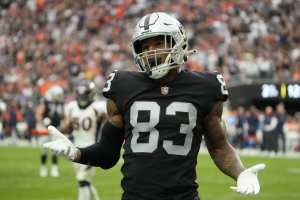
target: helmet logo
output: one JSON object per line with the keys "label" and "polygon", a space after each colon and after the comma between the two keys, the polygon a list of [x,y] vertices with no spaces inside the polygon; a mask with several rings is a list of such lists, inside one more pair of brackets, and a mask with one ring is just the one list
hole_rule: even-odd
{"label": "helmet logo", "polygon": [[169,87],[165,86],[163,87],[161,87],[161,94],[166,95],[169,93]]}
{"label": "helmet logo", "polygon": [[155,16],[153,13],[151,14],[146,15],[143,21],[144,22],[140,22],[139,27],[144,29],[144,31],[146,31],[150,29],[150,26],[154,25],[157,21],[159,17],[157,13],[155,13]]}
{"label": "helmet logo", "polygon": [[144,25],[144,29],[147,30],[149,29],[149,23],[151,15],[152,14],[148,15],[147,15],[145,19]]}

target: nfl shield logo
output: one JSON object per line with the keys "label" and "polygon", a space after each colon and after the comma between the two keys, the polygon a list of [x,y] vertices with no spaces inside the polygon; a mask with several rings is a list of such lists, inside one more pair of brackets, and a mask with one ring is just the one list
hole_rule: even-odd
{"label": "nfl shield logo", "polygon": [[166,87],[161,87],[161,94],[166,95],[169,93],[169,87],[164,86]]}

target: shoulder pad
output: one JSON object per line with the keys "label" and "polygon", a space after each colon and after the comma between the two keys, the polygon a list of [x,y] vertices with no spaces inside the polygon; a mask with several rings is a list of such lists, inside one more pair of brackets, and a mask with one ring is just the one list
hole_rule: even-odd
{"label": "shoulder pad", "polygon": [[223,75],[217,72],[210,72],[206,73],[207,80],[211,86],[212,90],[214,91],[214,95],[216,100],[226,101],[228,99],[228,95],[229,95]]}
{"label": "shoulder pad", "polygon": [[74,100],[70,102],[65,105],[64,114],[67,116],[69,116],[70,112],[77,107],[78,107],[77,104],[78,103]]}
{"label": "shoulder pad", "polygon": [[102,91],[103,92],[103,96],[110,99],[113,98],[113,94],[114,94],[117,89],[118,91],[120,79],[120,72],[116,70],[112,72],[111,72],[107,78],[106,82]]}
{"label": "shoulder pad", "polygon": [[104,101],[95,101],[94,103],[93,101],[92,107],[99,113],[107,113],[106,108],[106,102]]}

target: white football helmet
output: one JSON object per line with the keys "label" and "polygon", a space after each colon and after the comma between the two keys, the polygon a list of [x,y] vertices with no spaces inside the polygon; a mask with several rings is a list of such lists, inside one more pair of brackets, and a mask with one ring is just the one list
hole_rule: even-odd
{"label": "white football helmet", "polygon": [[[147,15],[141,18],[137,24],[134,32],[130,46],[131,46],[136,64],[139,66],[140,70],[147,73],[149,77],[154,79],[158,79],[164,76],[168,73],[170,69],[178,67],[184,63],[187,59],[188,55],[188,43],[186,34],[180,22],[175,18],[165,13],[161,12],[156,12]],[[161,49],[146,51],[142,52],[141,44],[144,40],[153,37],[164,37],[165,48]],[[160,55],[164,55],[162,54],[166,55],[166,59],[164,60],[159,59]]]}
{"label": "white football helmet", "polygon": [[54,85],[56,86],[52,86],[50,89],[49,88],[45,94],[45,97],[47,101],[51,101],[56,102],[63,101],[64,93],[64,92],[63,88],[57,85]]}

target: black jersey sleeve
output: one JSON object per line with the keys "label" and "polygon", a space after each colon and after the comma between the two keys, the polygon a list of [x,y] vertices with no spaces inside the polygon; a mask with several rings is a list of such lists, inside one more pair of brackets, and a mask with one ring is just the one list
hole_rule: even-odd
{"label": "black jersey sleeve", "polygon": [[123,76],[122,71],[113,71],[108,77],[104,87],[102,91],[104,97],[105,97],[114,101],[116,104],[120,112],[124,112],[123,111],[122,107],[124,99],[126,96],[126,87],[125,89],[126,84],[126,80],[122,80],[124,79],[124,74]]}
{"label": "black jersey sleeve", "polygon": [[227,89],[225,81],[222,75],[223,74],[215,73],[209,73],[208,76],[210,84],[210,88],[216,102],[217,101],[226,101],[228,98],[229,92],[228,94],[228,89]]}

